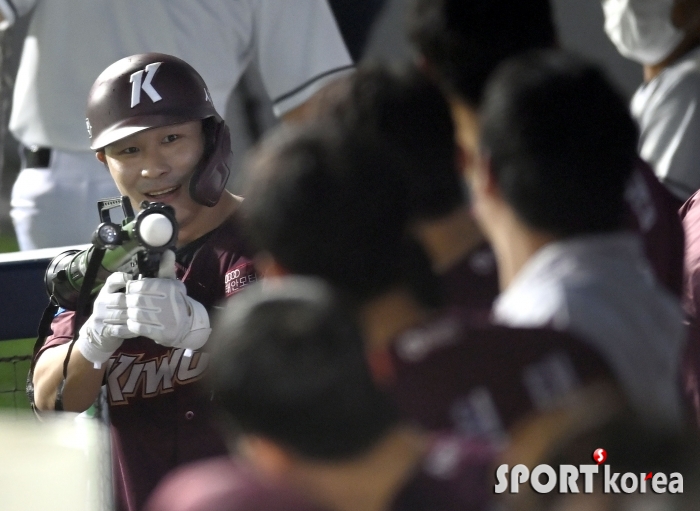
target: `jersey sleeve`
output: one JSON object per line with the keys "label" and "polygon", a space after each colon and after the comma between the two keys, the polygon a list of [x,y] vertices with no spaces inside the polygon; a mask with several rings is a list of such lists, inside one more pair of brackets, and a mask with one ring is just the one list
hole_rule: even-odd
{"label": "jersey sleeve", "polygon": [[275,114],[281,116],[303,103],[325,85],[352,69],[353,64],[327,0],[254,0],[254,47],[253,62],[258,67],[265,88],[272,101]]}
{"label": "jersey sleeve", "polygon": [[686,235],[686,240],[684,256],[684,290],[682,300],[686,321],[689,325],[692,341],[700,346],[700,302],[700,191],[688,199],[679,212]]}
{"label": "jersey sleeve", "polygon": [[14,24],[18,18],[28,13],[33,8],[36,3],[36,0],[0,0],[0,13],[3,19],[0,23],[0,30],[5,30]]}
{"label": "jersey sleeve", "polygon": [[61,308],[51,323],[50,332],[43,346],[39,351],[38,356],[47,349],[65,344],[71,342],[74,334],[73,327],[73,320],[75,313]]}

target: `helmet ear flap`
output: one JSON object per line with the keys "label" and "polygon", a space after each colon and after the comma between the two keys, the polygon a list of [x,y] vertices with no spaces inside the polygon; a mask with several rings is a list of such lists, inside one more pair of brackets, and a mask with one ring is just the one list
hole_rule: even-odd
{"label": "helmet ear flap", "polygon": [[191,197],[195,202],[212,208],[217,204],[226,185],[230,174],[231,143],[229,129],[223,120],[219,121],[206,119],[203,126],[207,142],[206,146],[210,155],[199,164],[190,181],[189,191]]}

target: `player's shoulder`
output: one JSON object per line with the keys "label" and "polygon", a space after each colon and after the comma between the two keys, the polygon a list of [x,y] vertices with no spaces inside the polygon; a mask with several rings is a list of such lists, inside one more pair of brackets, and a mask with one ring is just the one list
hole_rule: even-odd
{"label": "player's shoulder", "polygon": [[56,313],[51,323],[46,341],[43,347],[46,348],[67,343],[72,339],[73,335],[74,320],[75,316],[75,311],[68,310],[63,308],[59,308]]}
{"label": "player's shoulder", "polygon": [[255,511],[261,509],[269,511],[313,511],[314,507],[305,501],[290,489],[262,479],[242,463],[227,457],[220,457],[205,460],[186,465],[174,471],[161,482],[149,499],[144,511],[210,511],[214,509],[221,511]]}

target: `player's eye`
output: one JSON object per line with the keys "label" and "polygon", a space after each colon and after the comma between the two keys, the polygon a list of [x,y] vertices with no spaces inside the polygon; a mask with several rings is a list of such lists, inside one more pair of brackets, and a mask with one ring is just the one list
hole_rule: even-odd
{"label": "player's eye", "polygon": [[122,149],[120,152],[119,150],[119,154],[134,154],[138,152],[140,150],[136,147],[133,146]]}
{"label": "player's eye", "polygon": [[174,141],[180,138],[180,135],[174,134],[168,134],[163,140],[164,143],[169,143]]}

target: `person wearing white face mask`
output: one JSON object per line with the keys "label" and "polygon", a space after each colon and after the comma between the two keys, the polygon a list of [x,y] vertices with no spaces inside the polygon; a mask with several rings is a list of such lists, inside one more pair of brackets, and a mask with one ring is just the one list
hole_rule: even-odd
{"label": "person wearing white face mask", "polygon": [[676,197],[683,201],[700,188],[700,101],[700,0],[602,0],[607,35],[622,55],[643,65],[644,81],[632,98],[631,111],[640,128],[639,152],[641,157],[652,165],[657,176]]}

